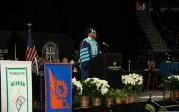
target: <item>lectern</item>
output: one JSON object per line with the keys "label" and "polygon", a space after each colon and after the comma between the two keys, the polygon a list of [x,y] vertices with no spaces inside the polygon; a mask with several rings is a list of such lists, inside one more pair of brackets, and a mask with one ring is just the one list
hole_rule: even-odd
{"label": "lectern", "polygon": [[114,88],[120,88],[122,83],[121,80],[121,69],[122,61],[122,57],[121,53],[107,53],[99,55],[92,59],[91,60],[89,63],[89,77],[95,77],[107,80],[111,87]]}

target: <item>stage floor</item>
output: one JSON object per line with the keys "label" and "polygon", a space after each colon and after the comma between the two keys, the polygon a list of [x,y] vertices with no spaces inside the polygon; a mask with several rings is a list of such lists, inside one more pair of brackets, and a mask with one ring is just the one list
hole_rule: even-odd
{"label": "stage floor", "polygon": [[86,108],[82,108],[78,107],[79,108],[73,108],[73,112],[109,112],[110,109],[113,112],[146,112],[145,105],[148,104],[152,104],[158,111],[160,107],[172,106],[171,107],[167,107],[167,112],[179,112],[179,103],[176,103],[175,101],[179,102],[177,101],[179,100],[169,99],[171,98],[166,99],[164,96],[164,92],[159,90],[148,90],[143,92],[139,95],[136,96],[136,98],[135,103],[127,104],[113,105],[109,107],[95,107],[91,106]]}
{"label": "stage floor", "polygon": [[147,90],[149,91],[145,91],[141,93],[141,94],[136,96],[136,102],[146,102],[150,100],[155,101],[163,101],[164,99],[164,92],[159,90]]}

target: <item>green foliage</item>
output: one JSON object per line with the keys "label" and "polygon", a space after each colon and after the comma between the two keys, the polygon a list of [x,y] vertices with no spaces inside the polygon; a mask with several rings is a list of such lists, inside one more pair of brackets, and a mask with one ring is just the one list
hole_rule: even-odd
{"label": "green foliage", "polygon": [[123,89],[119,89],[113,90],[115,89],[110,89],[108,93],[106,95],[107,98],[116,98],[117,97],[122,98],[128,96],[129,93],[125,90]]}
{"label": "green foliage", "polygon": [[129,94],[128,93],[126,90],[122,89],[117,89],[114,93],[115,98],[116,97],[121,97],[119,98],[125,97]]}
{"label": "green foliage", "polygon": [[79,50],[74,50],[72,54],[72,58],[75,60],[78,60],[80,56],[80,54]]}
{"label": "green foliage", "polygon": [[90,86],[90,95],[88,96],[95,97],[101,97],[106,95],[109,90],[110,87],[107,81],[106,80],[102,80],[98,78],[89,78],[85,80],[85,83],[89,84],[87,85]]}
{"label": "green foliage", "polygon": [[100,90],[97,90],[96,84],[92,83],[91,84],[91,91],[89,92],[91,92],[90,96],[93,97],[102,97],[101,92]]}
{"label": "green foliage", "polygon": [[97,87],[95,83],[91,83],[93,82],[93,79],[88,80],[90,81],[86,81],[90,87],[91,88],[90,91],[90,95],[88,96],[95,97],[101,97],[102,95],[101,96],[101,91],[96,89],[98,88]]}
{"label": "green foliage", "polygon": [[94,80],[90,80],[88,81],[81,81],[83,88],[82,96],[83,95],[84,96],[97,97],[101,96],[101,94],[100,90],[97,90],[96,84],[91,82]]}
{"label": "green foliage", "polygon": [[163,82],[162,87],[167,90],[172,90],[179,89],[179,81],[176,77],[175,78],[173,74],[172,77],[171,75],[169,79],[168,77],[164,79],[163,78]]}
{"label": "green foliage", "polygon": [[146,110],[150,112],[156,112],[154,106],[150,104],[146,104],[145,107]]}
{"label": "green foliage", "polygon": [[78,107],[79,102],[80,98],[80,97],[81,96],[77,95],[73,97],[73,107]]}
{"label": "green foliage", "polygon": [[166,108],[162,107],[163,108],[159,108],[161,109],[157,112],[166,112],[167,111]]}
{"label": "green foliage", "polygon": [[75,85],[72,85],[72,92],[74,96],[78,96],[80,91],[80,89],[79,91]]}
{"label": "green foliage", "polygon": [[[146,110],[150,112],[156,112],[155,107],[154,106],[150,104],[146,104],[145,107]],[[159,108],[161,109],[157,112],[166,112],[167,111],[166,108],[162,107],[163,108]]]}
{"label": "green foliage", "polygon": [[127,84],[129,85],[124,85],[123,89],[125,90],[130,94],[137,94],[135,93],[140,94],[141,93],[143,86],[141,85],[133,85]]}
{"label": "green foliage", "polygon": [[106,95],[107,98],[115,98],[115,90],[111,88],[110,88],[107,94]]}
{"label": "green foliage", "polygon": [[80,96],[91,96],[91,90],[93,89],[93,85],[88,81],[87,82],[83,81],[81,81],[81,83],[83,87],[82,95]]}

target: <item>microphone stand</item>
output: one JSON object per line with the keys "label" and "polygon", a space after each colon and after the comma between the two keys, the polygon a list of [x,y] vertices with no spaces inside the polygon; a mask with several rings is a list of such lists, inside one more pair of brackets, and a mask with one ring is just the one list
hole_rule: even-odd
{"label": "microphone stand", "polygon": [[111,47],[106,45],[104,45],[105,47],[105,51],[108,53],[112,52],[111,51]]}
{"label": "microphone stand", "polygon": [[109,53],[109,49],[106,45],[105,48],[105,49],[107,53]]}
{"label": "microphone stand", "polygon": [[130,74],[131,70],[131,64],[130,66],[131,62],[129,58],[128,63],[128,71]]}

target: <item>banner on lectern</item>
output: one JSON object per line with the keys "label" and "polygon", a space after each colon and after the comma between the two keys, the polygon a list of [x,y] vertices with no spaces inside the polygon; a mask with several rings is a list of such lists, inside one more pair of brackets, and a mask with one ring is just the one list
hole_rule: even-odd
{"label": "banner on lectern", "polygon": [[0,61],[1,75],[1,112],[32,112],[32,78],[31,62],[23,61]]}
{"label": "banner on lectern", "polygon": [[72,71],[71,64],[45,64],[45,99],[45,108],[46,112],[72,112],[72,90],[71,79],[71,75]]}

